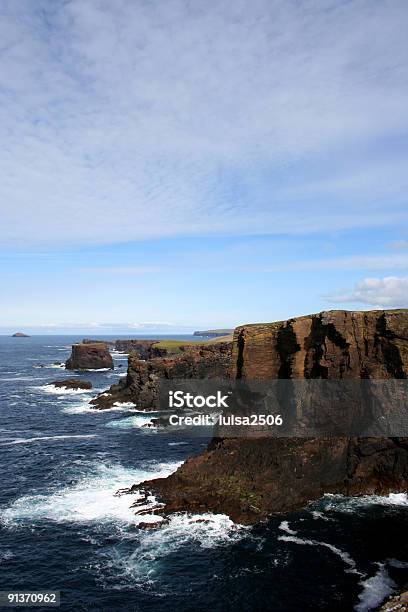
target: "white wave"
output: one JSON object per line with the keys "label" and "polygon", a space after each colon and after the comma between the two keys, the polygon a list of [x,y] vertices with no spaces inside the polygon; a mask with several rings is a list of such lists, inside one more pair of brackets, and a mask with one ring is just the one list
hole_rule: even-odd
{"label": "white wave", "polygon": [[14,377],[0,378],[0,381],[6,382],[21,381],[27,381],[42,380],[42,378],[41,377],[21,376],[16,376]]}
{"label": "white wave", "polygon": [[91,368],[81,368],[81,371],[94,372],[108,372],[112,371],[112,368],[99,368],[95,369]]}
{"label": "white wave", "polygon": [[102,566],[102,572],[115,574],[115,584],[116,588],[133,586],[137,583],[142,588],[146,586],[151,587],[162,570],[162,560],[184,546],[188,551],[193,547],[209,549],[234,543],[249,535],[250,528],[235,524],[226,515],[218,514],[174,514],[168,523],[164,523],[159,529],[152,531],[145,531],[137,533],[138,544],[131,554],[122,553],[118,547],[113,547],[109,553],[109,562]]}
{"label": "white wave", "polygon": [[126,405],[114,405],[110,408],[98,409],[93,406],[88,402],[92,401],[88,398],[87,401],[82,403],[62,408],[62,412],[69,414],[79,414],[83,413],[102,414],[108,412],[126,412],[131,409]]}
{"label": "white wave", "polygon": [[185,442],[169,442],[168,445],[171,446],[177,446],[186,445],[189,443]]}
{"label": "white wave", "polygon": [[1,446],[30,443],[40,441],[50,441],[67,439],[74,438],[92,438],[97,437],[96,434],[79,434],[77,435],[64,435],[44,436],[28,438],[15,438],[8,442],[1,444],[0,445]]}
{"label": "white wave", "polygon": [[73,395],[94,393],[96,390],[88,389],[72,389],[65,387],[57,387],[52,384],[47,384],[45,385],[33,387],[34,390],[56,395],[60,396],[67,395]]}
{"label": "white wave", "polygon": [[340,557],[345,564],[349,566],[350,570],[346,570],[351,573],[357,573],[355,561],[351,557],[347,552],[343,551],[335,546],[331,544],[324,542],[308,539],[303,539],[292,535],[286,536],[278,536],[278,540],[295,543],[301,545],[319,546],[324,547],[328,549]]}
{"label": "white wave", "polygon": [[88,401],[85,402],[80,404],[75,404],[71,406],[67,406],[62,409],[62,412],[66,414],[74,414],[93,413],[97,413],[102,412],[102,411],[92,408]]}
{"label": "white wave", "polygon": [[288,521],[282,521],[279,526],[279,530],[280,529],[291,535],[296,535],[297,533],[297,531],[292,530],[289,526],[289,525]]}
{"label": "white wave", "polygon": [[61,363],[62,364],[45,364],[43,365],[39,364],[33,365],[33,368],[40,369],[65,369],[65,364]]}
{"label": "white wave", "polygon": [[[21,379],[21,377],[17,377],[19,376],[15,377],[2,377],[1,376],[0,381],[5,382],[10,382]],[[30,377],[23,377],[23,380],[32,380],[32,378]]]}
{"label": "white wave", "polygon": [[378,609],[378,606],[390,595],[396,590],[397,586],[393,580],[389,576],[386,566],[382,563],[377,563],[379,568],[375,575],[368,578],[360,582],[363,589],[359,596],[359,602],[355,607],[356,612],[368,612],[369,610]]}
{"label": "white wave", "polygon": [[356,497],[348,497],[341,495],[326,494],[323,499],[324,510],[328,511],[353,512],[373,505],[388,506],[408,506],[408,497],[407,493],[391,493],[387,496],[371,495]]}
{"label": "white wave", "polygon": [[135,469],[127,468],[119,464],[109,465],[103,465],[96,463],[84,467],[82,476],[75,485],[66,487],[43,494],[25,496],[18,499],[8,507],[0,511],[0,520],[7,526],[25,523],[31,524],[44,520],[50,520],[60,523],[69,522],[112,521],[135,524],[146,520],[145,516],[135,517],[135,509],[130,507],[135,497],[131,495],[114,496],[118,490],[146,480],[158,477],[166,477],[177,469],[182,462],[161,463],[151,462],[142,469]]}
{"label": "white wave", "polygon": [[158,429],[154,427],[145,427],[152,422],[150,416],[143,416],[133,416],[118,420],[111,421],[106,424],[106,427],[113,428],[126,429],[141,428],[147,431],[155,431]]}
{"label": "white wave", "polygon": [[136,404],[132,402],[114,402],[113,407],[119,408],[134,409],[136,406]]}
{"label": "white wave", "polygon": [[332,521],[333,519],[326,516],[323,512],[317,511],[312,511],[312,513],[313,519],[317,520],[320,519],[326,521]]}

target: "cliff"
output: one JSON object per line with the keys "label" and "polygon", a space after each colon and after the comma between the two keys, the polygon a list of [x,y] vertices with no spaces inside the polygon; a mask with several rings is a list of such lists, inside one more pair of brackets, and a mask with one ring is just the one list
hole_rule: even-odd
{"label": "cliff", "polygon": [[147,360],[156,357],[162,357],[167,354],[167,350],[158,346],[158,340],[148,340],[130,339],[128,340],[116,340],[114,344],[116,350],[128,353],[133,352],[137,353],[137,354],[140,359]]}
{"label": "cliff", "polygon": [[128,360],[128,368],[126,378],[111,387],[108,391],[91,401],[92,406],[99,409],[110,408],[115,402],[132,402],[142,409],[150,410],[158,408],[158,397],[160,381],[168,379],[222,378],[227,376],[230,366],[231,343],[219,343],[214,345],[192,345],[180,347],[180,353],[167,357],[153,357],[147,360],[140,359],[138,353],[130,353]]}
{"label": "cliff", "polygon": [[113,369],[114,367],[113,361],[106,344],[99,342],[94,343],[80,344],[72,344],[72,351],[70,356],[65,365],[66,369],[78,370],[105,369],[103,368]]}
{"label": "cliff", "polygon": [[[408,438],[349,438],[343,438],[214,439],[204,453],[187,461],[170,477],[143,483],[142,486],[156,494],[165,505],[164,512],[188,510],[227,513],[233,520],[248,524],[264,519],[272,512],[295,510],[326,493],[341,493],[346,495],[379,494],[406,490],[408,486]],[[275,323],[243,326],[235,330],[229,373],[232,378],[248,380],[289,379],[406,379],[408,371],[408,310],[359,312],[331,311]]]}

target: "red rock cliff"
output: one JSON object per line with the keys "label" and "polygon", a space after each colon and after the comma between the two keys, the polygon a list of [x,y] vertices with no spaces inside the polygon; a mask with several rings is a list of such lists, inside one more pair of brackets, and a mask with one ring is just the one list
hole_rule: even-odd
{"label": "red rock cliff", "polygon": [[[214,439],[205,453],[189,460],[168,478],[143,483],[165,502],[167,512],[184,510],[224,512],[240,523],[251,523],[263,519],[271,512],[293,510],[326,493],[340,493],[348,495],[379,494],[406,490],[408,486],[408,438],[338,438],[302,439],[292,438],[270,439]],[[330,311],[276,323],[241,326],[235,330],[230,371],[232,377],[247,379],[303,378],[342,379],[372,378],[377,379],[406,378],[408,371],[408,310],[362,312]]]}

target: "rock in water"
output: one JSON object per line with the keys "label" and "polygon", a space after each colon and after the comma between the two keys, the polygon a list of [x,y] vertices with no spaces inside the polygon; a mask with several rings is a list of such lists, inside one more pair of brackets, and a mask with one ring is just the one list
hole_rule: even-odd
{"label": "rock in water", "polygon": [[226,378],[230,365],[231,343],[220,343],[212,345],[189,345],[181,348],[181,353],[170,357],[155,357],[146,361],[140,359],[138,353],[131,353],[128,359],[128,369],[126,378],[111,387],[107,392],[103,393],[90,402],[96,409],[107,409],[117,402],[131,402],[135,404],[141,409],[149,410],[158,408],[160,381],[177,378],[181,379]]}
{"label": "rock in water", "polygon": [[398,595],[392,596],[380,607],[379,612],[408,612],[408,590]]}
{"label": "rock in water", "polygon": [[65,365],[66,369],[78,370],[82,370],[113,369],[114,367],[112,356],[110,354],[106,344],[99,342],[95,343],[79,344],[72,345],[72,353]]}
{"label": "rock in water", "polygon": [[79,380],[75,379],[67,379],[55,381],[50,384],[58,388],[63,388],[75,390],[80,389],[88,390],[92,389],[92,383],[88,381]]}
{"label": "rock in water", "polygon": [[[233,520],[246,525],[266,518],[270,513],[295,510],[326,493],[339,493],[347,495],[384,494],[406,490],[408,486],[408,438],[359,438],[353,437],[293,438],[214,438],[204,453],[188,460],[173,474],[167,478],[144,482],[139,486],[149,490],[165,503],[167,511],[209,511],[228,514]],[[331,311],[270,324],[246,325],[235,329],[230,370],[231,378],[252,380],[289,379],[406,379],[408,374],[408,310],[363,312]]]}
{"label": "rock in water", "polygon": [[30,337],[30,336],[24,333],[20,332],[17,332],[13,334],[12,337],[21,338],[26,338]]}

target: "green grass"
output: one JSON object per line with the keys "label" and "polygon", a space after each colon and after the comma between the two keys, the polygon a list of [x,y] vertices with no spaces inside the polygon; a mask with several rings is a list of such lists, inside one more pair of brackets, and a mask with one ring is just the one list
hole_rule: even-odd
{"label": "green grass", "polygon": [[182,352],[180,349],[181,346],[186,346],[207,345],[216,344],[222,342],[227,342],[232,341],[232,335],[205,340],[206,341],[195,341],[191,342],[175,340],[161,340],[155,343],[154,346],[160,348],[165,348],[171,354],[176,354]]}
{"label": "green grass", "polygon": [[160,340],[153,345],[156,347],[161,348],[165,348],[170,354],[174,353],[178,353],[181,352],[180,347],[186,345],[186,341],[170,340]]}

